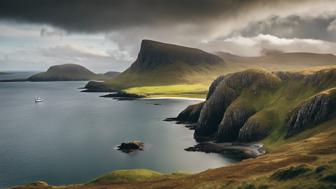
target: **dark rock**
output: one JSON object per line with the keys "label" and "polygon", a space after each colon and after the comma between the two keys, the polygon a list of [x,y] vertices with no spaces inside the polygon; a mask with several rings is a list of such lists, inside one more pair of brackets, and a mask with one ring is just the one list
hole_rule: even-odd
{"label": "dark rock", "polygon": [[228,77],[226,76],[220,76],[214,80],[211,84],[209,88],[208,93],[206,99],[209,99],[217,87],[220,83],[222,81],[226,78],[224,77]]}
{"label": "dark rock", "polygon": [[271,131],[270,124],[265,120],[253,119],[256,117],[250,117],[239,131],[238,140],[240,142],[248,142],[257,141],[262,139],[267,136],[270,132]]}
{"label": "dark rock", "polygon": [[292,112],[290,112],[288,120],[286,125],[287,129],[287,137],[292,136],[306,129],[314,126],[322,122],[328,120],[330,117],[334,117],[336,114],[336,87],[331,89],[327,90],[320,93],[299,104]]}
{"label": "dark rock", "polygon": [[101,97],[112,98],[118,100],[135,100],[140,98],[144,98],[146,96],[136,94],[128,93],[121,91],[118,92],[109,94],[101,96]]}
{"label": "dark rock", "polygon": [[27,79],[7,79],[3,80],[0,80],[0,82],[25,82],[29,80]]}
{"label": "dark rock", "polygon": [[197,126],[197,123],[193,123],[195,124],[189,124],[184,127],[191,129],[189,130],[195,130]]}
{"label": "dark rock", "polygon": [[162,121],[177,121],[177,118],[171,117],[172,118],[167,118]]}
{"label": "dark rock", "polygon": [[119,150],[123,152],[128,153],[138,150],[143,150],[144,146],[144,143],[140,141],[136,140],[132,141],[128,141],[130,142],[121,143],[118,147],[118,151]]}
{"label": "dark rock", "polygon": [[178,45],[170,44],[149,40],[143,40],[141,44],[140,52],[139,53],[137,59],[131,66],[127,71],[130,72],[134,71],[137,72],[147,71],[154,70],[159,67],[162,67],[180,63],[193,66],[204,64],[211,65],[218,65],[224,63],[223,59],[217,56],[203,51],[198,49],[180,46]]}
{"label": "dark rock", "polygon": [[119,90],[111,88],[111,87],[104,82],[102,81],[89,81],[85,86],[84,88],[87,89],[82,91],[83,92],[119,92]]}
{"label": "dark rock", "polygon": [[242,128],[248,118],[255,113],[254,109],[245,104],[238,104],[232,103],[227,109],[224,115],[224,117],[219,125],[218,132],[216,137],[217,141],[222,142],[231,142],[235,141],[238,137],[240,129]]}
{"label": "dark rock", "polygon": [[248,89],[258,96],[258,92],[264,90],[272,90],[277,88],[281,82],[280,78],[273,74],[265,71],[257,70],[246,70],[248,71],[239,72],[229,75],[222,80],[215,89],[211,96],[206,101],[202,108],[198,122],[198,126],[195,131],[195,138],[207,136],[214,135],[218,130],[219,125],[223,119],[224,114],[229,106],[240,94],[243,89]]}
{"label": "dark rock", "polygon": [[336,69],[330,68],[332,69],[324,69],[316,72],[312,74],[308,74],[304,79],[305,85],[311,85],[319,87],[327,87],[324,85],[328,84],[328,85],[332,84],[335,85],[336,83]]}
{"label": "dark rock", "polygon": [[280,72],[275,72],[275,76],[276,74],[280,79],[284,81],[295,80],[300,80],[304,78],[305,76],[304,74],[296,72],[290,72],[278,71]]}
{"label": "dark rock", "polygon": [[263,144],[255,144],[227,143],[223,143],[203,142],[205,143],[200,143],[192,147],[187,148],[184,150],[189,151],[199,151],[209,153],[216,153],[229,154],[234,156],[234,157],[239,159],[254,158],[261,155],[265,154],[266,152],[263,148]]}
{"label": "dark rock", "polygon": [[188,106],[188,107],[179,114],[176,119],[179,123],[196,123],[199,117],[201,109],[202,109],[204,102],[202,102],[197,104]]}

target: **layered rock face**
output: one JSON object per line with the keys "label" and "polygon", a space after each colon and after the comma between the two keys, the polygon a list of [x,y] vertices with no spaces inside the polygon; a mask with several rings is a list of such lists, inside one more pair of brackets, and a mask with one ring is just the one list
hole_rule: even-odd
{"label": "layered rock face", "polygon": [[[194,136],[197,141],[206,138],[214,139],[219,142],[248,142],[261,140],[274,132],[280,133],[278,137],[285,136],[290,137],[336,116],[336,68],[331,68],[318,71],[302,72],[280,72],[272,73],[260,70],[248,70],[219,77],[211,84],[206,101],[200,104],[190,106],[176,118],[185,122],[191,122],[196,124]],[[282,133],[284,129],[286,133]]]}
{"label": "layered rock face", "polygon": [[188,106],[187,108],[178,115],[176,119],[180,121],[178,122],[185,123],[193,123],[197,122],[202,108],[204,104],[204,102],[202,102],[200,103]]}
{"label": "layered rock face", "polygon": [[195,66],[202,64],[207,65],[215,65],[222,64],[225,62],[217,56],[203,51],[198,49],[186,47],[170,44],[149,40],[143,40],[141,44],[141,48],[138,55],[137,59],[127,71],[135,71],[137,72],[154,70],[158,68],[175,64],[185,64]]}
{"label": "layered rock face", "polygon": [[240,95],[244,89],[250,89],[256,96],[260,91],[260,89],[271,90],[279,85],[281,81],[279,78],[272,74],[261,70],[247,70],[249,71],[240,72],[227,76],[220,83],[216,79],[217,86],[205,103],[200,114],[195,132],[195,138],[201,137],[208,137],[213,135],[217,135],[217,139],[221,141],[231,141],[237,138],[239,130],[243,125],[246,119],[254,113],[253,109],[247,107],[236,105],[233,103]]}
{"label": "layered rock face", "polygon": [[293,136],[301,131],[327,120],[336,114],[336,88],[333,88],[322,92],[312,97],[298,105],[291,113],[286,124],[287,130],[287,137]]}

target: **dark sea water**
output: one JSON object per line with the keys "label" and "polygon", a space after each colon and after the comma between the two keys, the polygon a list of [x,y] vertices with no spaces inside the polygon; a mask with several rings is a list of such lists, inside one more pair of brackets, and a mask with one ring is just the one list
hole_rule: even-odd
{"label": "dark sea water", "polygon": [[[43,180],[55,185],[85,182],[98,176],[116,169],[146,168],[162,172],[170,172],[179,171],[196,172],[212,168],[228,165],[236,161],[218,154],[209,154],[198,152],[187,152],[183,149],[194,145],[193,132],[182,126],[162,121],[164,118],[174,116],[188,105],[197,102],[188,100],[153,100],[119,101],[99,97],[100,93],[81,93],[78,88],[83,86],[86,82],[42,82],[38,83],[26,82],[10,82],[8,83],[0,83],[0,184],[1,188],[39,180]],[[146,151],[130,154],[125,154],[113,148],[122,142],[134,139],[142,140],[146,145]],[[46,100],[41,103],[33,103],[36,95]]]}

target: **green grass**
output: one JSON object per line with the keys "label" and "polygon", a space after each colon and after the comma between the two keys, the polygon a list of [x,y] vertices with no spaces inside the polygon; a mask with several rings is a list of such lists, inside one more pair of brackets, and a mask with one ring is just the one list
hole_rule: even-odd
{"label": "green grass", "polygon": [[131,182],[136,182],[148,180],[160,177],[162,175],[161,173],[150,170],[144,169],[132,169],[128,170],[117,170],[97,178],[90,182],[90,183],[103,184],[120,183]]}
{"label": "green grass", "polygon": [[146,169],[130,169],[128,170],[116,170],[101,176],[89,182],[88,184],[112,184],[129,183],[142,182],[147,181],[151,181],[161,179],[172,179],[181,178],[190,175],[189,173],[181,172],[177,172],[169,174],[165,174],[158,172]]}
{"label": "green grass", "polygon": [[134,87],[126,89],[125,91],[129,93],[133,93],[153,97],[168,97],[166,96],[173,97],[186,97],[201,98],[205,98],[208,90],[208,85],[202,84],[191,84],[189,85],[172,85],[156,86],[152,86]]}

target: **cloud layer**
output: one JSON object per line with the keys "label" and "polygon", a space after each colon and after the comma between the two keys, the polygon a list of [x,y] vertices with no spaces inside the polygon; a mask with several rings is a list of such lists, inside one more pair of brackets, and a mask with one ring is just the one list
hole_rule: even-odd
{"label": "cloud layer", "polygon": [[[199,48],[210,52],[225,51],[245,56],[256,56],[262,54],[264,50],[279,50],[287,52],[304,52],[331,53],[335,54],[336,30],[336,0],[241,0],[23,0],[0,0],[0,38],[3,42],[0,46],[0,54],[7,58],[10,52],[11,59],[0,58],[0,64],[4,64],[9,65],[11,61],[17,63],[15,52],[26,51],[28,57],[30,52],[37,58],[50,63],[62,63],[66,60],[74,62],[83,61],[93,66],[110,60],[109,68],[120,70],[125,68],[135,59],[142,39],[149,39]],[[45,42],[39,45],[39,50],[30,43],[36,40]],[[96,56],[91,54],[104,52],[106,56]],[[27,46],[18,45],[23,43]]]}

